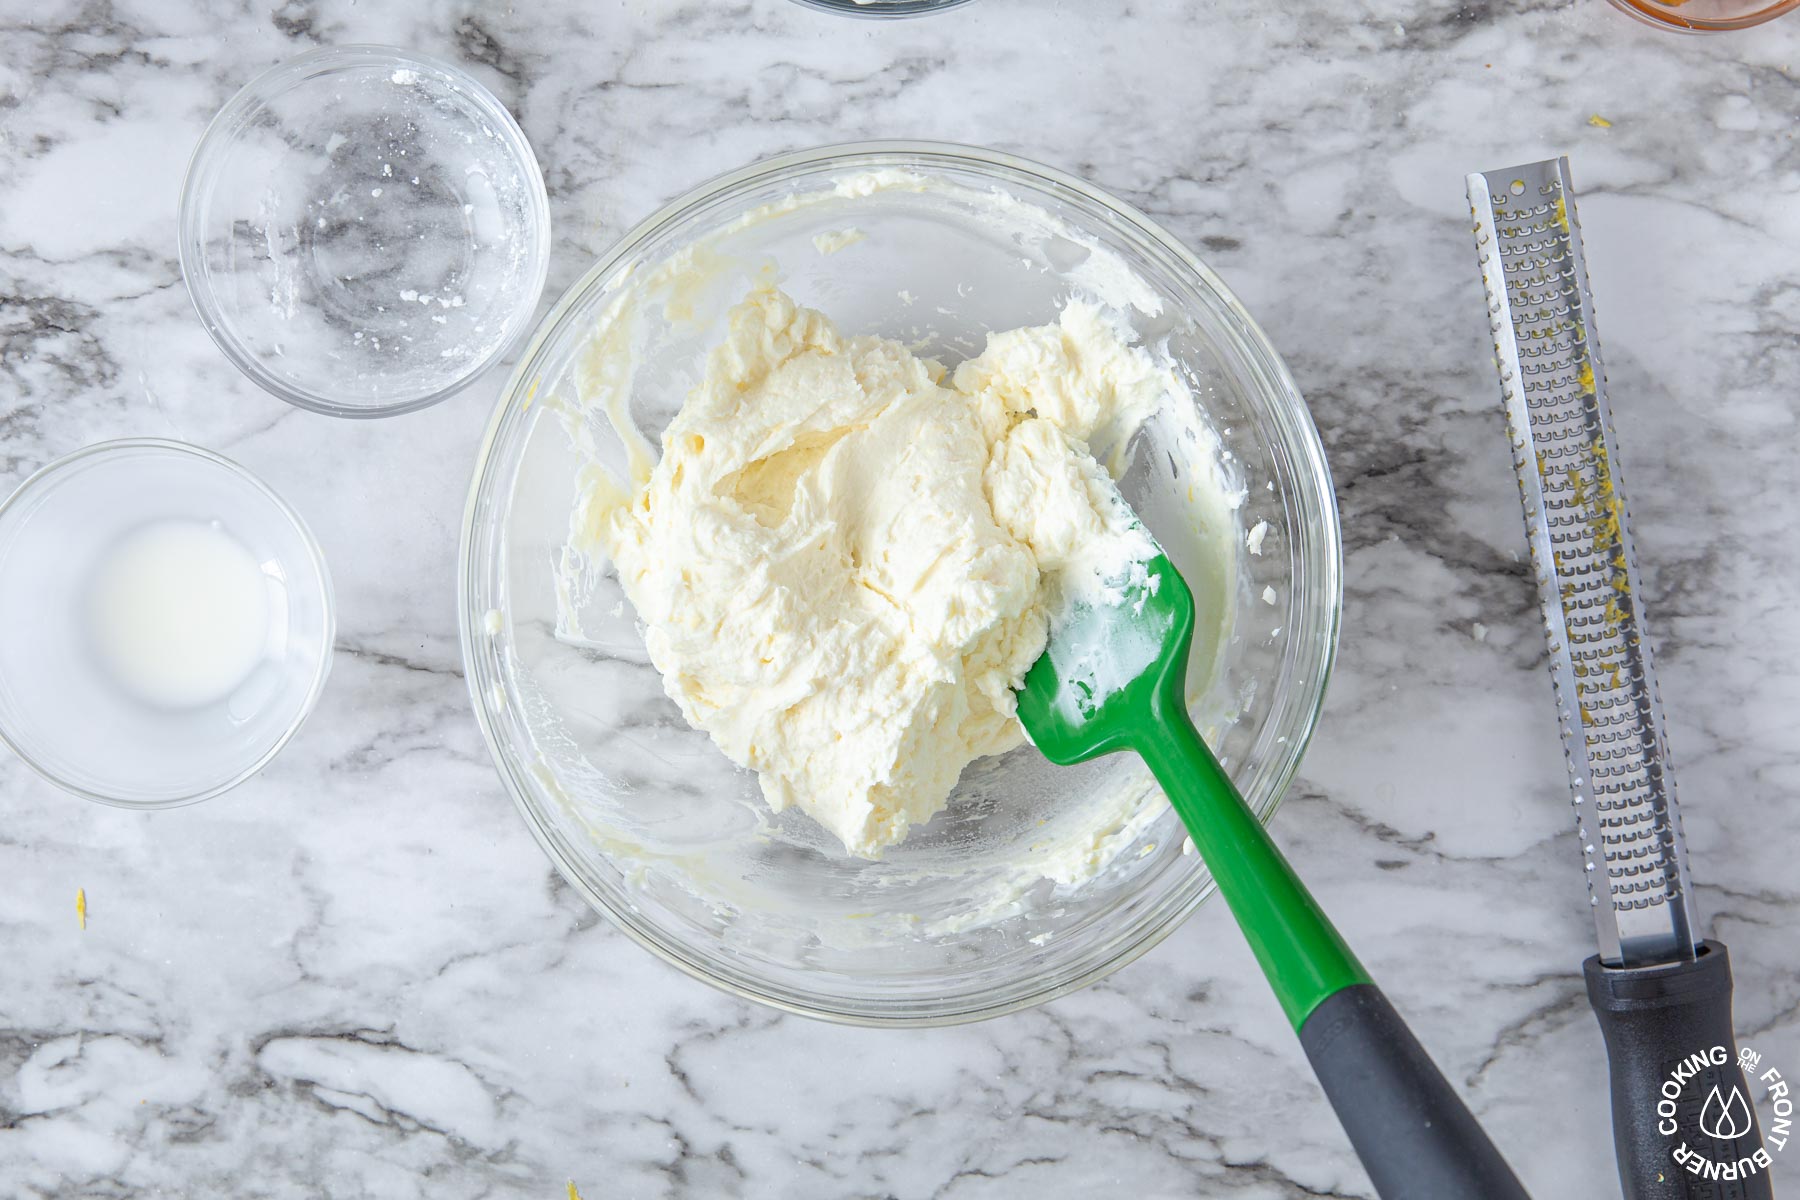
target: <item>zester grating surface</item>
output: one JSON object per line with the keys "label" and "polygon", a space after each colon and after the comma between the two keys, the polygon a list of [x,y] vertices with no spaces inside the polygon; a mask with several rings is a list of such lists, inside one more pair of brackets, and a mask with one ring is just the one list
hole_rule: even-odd
{"label": "zester grating surface", "polygon": [[1617,457],[1566,158],[1468,176],[1468,188],[1505,406],[1549,642],[1561,727],[1603,961],[1636,966],[1693,957],[1697,940],[1684,847],[1655,679],[1639,611],[1639,576],[1619,484]]}

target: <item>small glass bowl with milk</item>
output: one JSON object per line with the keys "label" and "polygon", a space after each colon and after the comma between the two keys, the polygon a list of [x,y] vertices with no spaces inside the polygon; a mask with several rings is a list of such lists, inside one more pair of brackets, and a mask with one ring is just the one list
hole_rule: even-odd
{"label": "small glass bowl with milk", "polygon": [[331,587],[321,551],[299,516],[258,479],[222,457],[179,442],[128,439],[91,446],[53,463],[26,480],[0,508],[0,738],[45,778],[78,796],[123,807],[171,807],[215,796],[256,773],[291,738],[315,703],[329,671],[334,622]]}

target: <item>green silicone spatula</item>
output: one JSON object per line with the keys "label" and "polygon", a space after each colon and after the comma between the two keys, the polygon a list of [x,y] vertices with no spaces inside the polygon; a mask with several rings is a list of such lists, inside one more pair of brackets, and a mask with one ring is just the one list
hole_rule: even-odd
{"label": "green silicone spatula", "polygon": [[1053,762],[1064,766],[1123,750],[1143,757],[1187,829],[1286,1012],[1333,1107],[1383,1200],[1522,1200],[1526,1194],[1507,1164],[1303,885],[1193,726],[1185,702],[1185,675],[1195,620],[1191,593],[1167,557],[1160,553],[1109,586],[1104,601],[1075,604],[1053,623],[1048,645],[1018,691],[1018,715],[1031,740]]}

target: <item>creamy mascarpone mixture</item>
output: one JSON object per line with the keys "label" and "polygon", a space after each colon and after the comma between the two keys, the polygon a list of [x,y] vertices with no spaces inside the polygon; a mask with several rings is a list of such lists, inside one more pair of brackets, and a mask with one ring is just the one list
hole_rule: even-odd
{"label": "creamy mascarpone mixture", "polygon": [[1044,647],[1053,605],[1113,574],[1128,519],[1100,462],[1119,468],[1129,439],[1174,384],[1169,371],[1123,340],[1095,307],[1072,301],[1057,324],[990,335],[986,350],[949,374],[890,339],[843,335],[826,316],[764,287],[736,306],[702,380],[663,435],[663,457],[635,492],[594,488],[577,523],[615,565],[669,694],[733,761],[756,770],[771,808],[801,807],[860,857],[875,857],[941,809],[967,763],[1021,743],[1012,693]]}

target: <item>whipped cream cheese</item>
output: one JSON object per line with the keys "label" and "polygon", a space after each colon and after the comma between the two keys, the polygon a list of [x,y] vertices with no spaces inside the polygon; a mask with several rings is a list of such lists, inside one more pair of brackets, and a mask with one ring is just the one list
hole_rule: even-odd
{"label": "whipped cream cheese", "polygon": [[640,619],[651,658],[681,711],[735,762],[755,770],[771,809],[799,806],[838,837],[851,855],[875,857],[941,810],[967,763],[1021,743],[1012,693],[1043,649],[1054,610],[1074,597],[1093,598],[1148,541],[1115,496],[1108,470],[1122,467],[1130,438],[1176,385],[1171,371],[1125,341],[1095,306],[1071,301],[1056,324],[991,334],[985,351],[950,374],[891,339],[843,335],[826,316],[765,285],[735,307],[702,379],[663,434],[661,459],[630,488],[592,486],[576,516],[573,544],[609,558]]}

